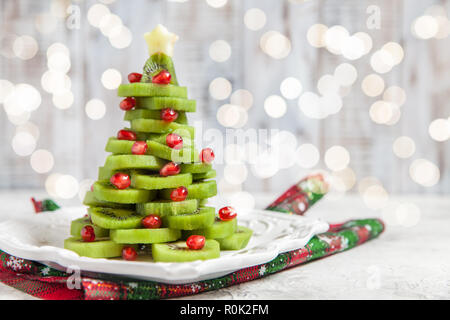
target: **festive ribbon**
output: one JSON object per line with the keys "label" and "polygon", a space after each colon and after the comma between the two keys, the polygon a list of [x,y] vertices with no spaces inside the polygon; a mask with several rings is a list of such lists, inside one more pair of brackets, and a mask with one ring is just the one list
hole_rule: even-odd
{"label": "festive ribbon", "polygon": [[0,281],[10,286],[34,296],[45,299],[86,299],[90,300],[99,299],[115,300],[140,299],[158,299],[190,295],[222,288],[264,277],[286,269],[353,248],[371,239],[375,238],[384,231],[383,221],[376,219],[365,219],[363,220],[353,220],[337,225],[333,225],[328,232],[314,236],[305,247],[281,254],[270,262],[243,269],[215,279],[180,285],[176,285],[145,281],[131,280],[99,273],[95,278],[82,277],[79,289],[69,289],[66,283],[71,282],[71,275],[54,269],[34,261],[25,260],[0,251]]}

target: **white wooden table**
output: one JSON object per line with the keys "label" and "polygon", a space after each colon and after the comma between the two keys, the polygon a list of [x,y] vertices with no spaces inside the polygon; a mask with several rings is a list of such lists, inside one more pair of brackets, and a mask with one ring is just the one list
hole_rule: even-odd
{"label": "white wooden table", "polygon": [[[396,299],[450,299],[450,202],[450,198],[415,195],[400,197],[393,197],[393,200],[412,202],[421,208],[421,217],[417,225],[410,227],[395,226],[387,224],[387,230],[378,238],[352,250],[272,275],[262,279],[215,291],[179,299]],[[320,202],[309,211],[309,215],[321,217],[330,222],[339,222],[352,218],[380,217],[381,213],[367,209],[359,196],[347,196],[338,200],[330,199]],[[30,205],[29,195],[43,196],[37,192],[22,191],[18,192],[0,192],[0,221],[21,212]],[[0,299],[34,299],[34,298],[0,283]],[[257,195],[258,207],[263,208],[274,196],[267,195]],[[75,199],[70,204],[77,204]]]}

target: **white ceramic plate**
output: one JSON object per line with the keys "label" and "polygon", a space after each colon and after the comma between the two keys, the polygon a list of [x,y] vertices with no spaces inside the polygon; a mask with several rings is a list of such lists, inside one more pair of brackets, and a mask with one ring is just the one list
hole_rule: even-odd
{"label": "white ceramic plate", "polygon": [[303,247],[315,234],[325,232],[328,228],[328,224],[321,220],[279,213],[270,211],[256,210],[249,212],[240,212],[238,223],[254,230],[254,234],[246,248],[238,251],[222,251],[220,258],[211,260],[180,263],[154,263],[149,256],[137,261],[126,261],[119,259],[97,259],[82,257],[71,251],[63,249],[63,240],[69,236],[70,221],[84,215],[85,207],[71,207],[52,212],[37,214],[31,213],[25,218],[11,219],[0,223],[0,249],[12,255],[30,260],[34,260],[64,270],[78,268],[84,272],[95,272],[119,275],[136,279],[149,280],[173,284],[187,283],[219,277],[243,268],[265,263],[273,259],[280,253]]}

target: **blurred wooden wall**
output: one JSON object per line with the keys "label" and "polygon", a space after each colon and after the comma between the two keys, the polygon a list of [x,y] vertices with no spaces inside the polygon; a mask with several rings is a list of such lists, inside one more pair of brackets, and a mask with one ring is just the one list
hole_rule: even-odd
{"label": "blurred wooden wall", "polygon": [[[429,123],[436,118],[450,116],[450,51],[449,38],[442,40],[419,40],[410,33],[411,22],[433,4],[449,5],[449,1],[415,0],[341,0],[313,0],[298,4],[285,0],[229,0],[225,7],[218,9],[211,8],[204,0],[192,0],[182,3],[152,0],[118,0],[109,6],[112,12],[118,14],[134,35],[132,44],[126,49],[115,49],[101,33],[87,22],[86,14],[94,0],[72,1],[81,8],[82,20],[80,30],[68,30],[61,21],[55,32],[45,36],[36,31],[33,21],[36,14],[48,11],[52,1],[18,0],[0,0],[0,33],[30,34],[38,41],[40,50],[33,59],[25,61],[0,57],[0,79],[7,79],[14,83],[28,83],[42,90],[39,80],[46,69],[46,49],[54,42],[62,42],[70,48],[72,66],[69,73],[76,102],[69,110],[59,110],[52,105],[51,95],[41,90],[43,102],[30,119],[40,127],[38,147],[48,149],[54,154],[56,162],[52,172],[71,174],[78,179],[95,178],[98,166],[102,165],[106,154],[103,150],[107,139],[123,126],[122,114],[117,107],[120,100],[113,91],[105,89],[100,82],[101,73],[109,67],[118,69],[124,77],[130,72],[140,70],[147,56],[147,48],[140,35],[161,23],[180,36],[174,58],[180,83],[189,87],[189,96],[198,100],[198,112],[192,119],[205,121],[204,126],[222,128],[216,119],[216,110],[224,103],[211,98],[208,92],[209,81],[219,76],[227,78],[233,84],[233,90],[243,88],[251,91],[255,99],[246,127],[276,128],[290,131],[296,134],[299,143],[309,142],[317,145],[321,153],[321,162],[317,168],[324,168],[323,155],[330,146],[337,144],[345,146],[351,155],[350,167],[354,170],[358,179],[368,176],[377,176],[389,192],[412,193],[431,192],[446,193],[450,192],[450,153],[449,142],[435,142],[428,134]],[[368,116],[368,109],[376,99],[365,96],[361,90],[361,80],[371,72],[368,55],[352,63],[358,70],[358,79],[349,95],[344,98],[344,106],[340,113],[324,120],[310,120],[299,111],[296,100],[288,100],[288,112],[280,119],[269,118],[263,108],[264,99],[271,94],[279,94],[279,83],[290,75],[301,80],[304,90],[315,90],[318,79],[325,73],[332,73],[336,66],[346,60],[325,50],[311,47],[306,41],[306,31],[315,22],[330,26],[338,24],[345,26],[352,33],[363,31],[369,33],[374,41],[372,52],[388,41],[395,41],[401,44],[406,52],[403,62],[383,77],[387,85],[397,85],[405,89],[407,98],[400,121],[394,127],[375,125]],[[16,127],[9,122],[3,109],[0,109],[0,188],[43,187],[47,174],[36,174],[30,167],[29,158],[15,155],[10,145]],[[249,169],[249,176],[242,189],[249,191],[280,191],[308,172],[296,166],[281,171],[272,178],[262,180],[253,176]],[[432,188],[424,188],[411,181],[408,170],[411,160],[425,157],[440,167],[441,181]],[[287,59],[274,60],[260,50],[259,41],[262,34],[269,30],[276,30],[291,38],[292,50]],[[400,135],[409,135],[416,141],[416,152],[411,159],[399,159],[392,152],[392,142]],[[246,9],[257,7],[267,12],[267,23],[261,31],[251,31],[244,26],[243,17]],[[215,63],[208,55],[209,45],[217,39],[227,40],[232,46],[232,56],[226,63]],[[86,116],[84,106],[91,98],[98,98],[106,102],[108,110],[103,120],[93,121]],[[366,26],[366,7],[376,4],[381,8],[381,30],[368,30]]]}

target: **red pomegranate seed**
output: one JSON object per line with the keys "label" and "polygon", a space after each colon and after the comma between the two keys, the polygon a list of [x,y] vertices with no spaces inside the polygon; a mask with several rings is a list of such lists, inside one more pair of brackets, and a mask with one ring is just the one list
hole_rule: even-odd
{"label": "red pomegranate seed", "polygon": [[166,85],[170,83],[171,79],[171,75],[167,70],[163,70],[156,75],[152,77],[152,83],[158,84],[162,84]]}
{"label": "red pomegranate seed", "polygon": [[235,209],[229,206],[228,206],[221,208],[219,211],[219,215],[220,219],[224,221],[228,221],[234,219],[237,215]]}
{"label": "red pomegranate seed", "polygon": [[128,75],[128,79],[130,83],[139,82],[141,81],[142,75],[143,74],[137,73],[131,73]]}
{"label": "red pomegranate seed", "polygon": [[129,175],[128,174],[117,172],[119,173],[114,174],[110,179],[110,183],[119,189],[125,189],[129,187],[131,183],[131,180]]}
{"label": "red pomegranate seed", "polygon": [[165,177],[166,176],[170,176],[179,174],[181,169],[180,165],[174,162],[169,162],[162,168],[161,168],[160,172],[159,172],[161,176]]}
{"label": "red pomegranate seed", "polygon": [[136,133],[132,131],[128,130],[120,130],[117,135],[117,139],[122,140],[128,140],[133,141],[137,139]]}
{"label": "red pomegranate seed", "polygon": [[173,189],[170,195],[171,200],[174,201],[183,201],[187,198],[188,192],[187,188],[183,186]]}
{"label": "red pomegranate seed", "polygon": [[171,108],[166,108],[161,110],[161,118],[162,120],[167,122],[171,122],[175,121],[178,117],[178,112],[175,110]]}
{"label": "red pomegranate seed", "polygon": [[81,236],[84,242],[91,242],[95,241],[95,234],[93,226],[87,225],[81,229]]}
{"label": "red pomegranate seed", "polygon": [[142,219],[142,224],[145,228],[152,229],[156,229],[161,227],[162,221],[160,217],[156,215],[152,215],[152,214],[147,216]]}
{"label": "red pomegranate seed", "polygon": [[201,162],[210,164],[211,163],[212,163],[215,157],[213,150],[210,148],[203,148],[201,152],[199,157],[200,157]]}
{"label": "red pomegranate seed", "polygon": [[171,133],[166,136],[166,143],[170,148],[177,149],[177,150],[182,148],[183,144],[183,140],[182,137],[177,134]]}
{"label": "red pomegranate seed", "polygon": [[128,97],[124,99],[120,102],[120,109],[126,111],[130,110],[135,107],[136,103],[136,101],[134,97]]}
{"label": "red pomegranate seed", "polygon": [[148,146],[146,142],[147,141],[136,141],[132,146],[131,150],[133,155],[143,155],[147,152]]}
{"label": "red pomegranate seed", "polygon": [[196,250],[202,249],[204,247],[205,243],[205,237],[200,235],[192,235],[187,238],[186,243],[189,249]]}
{"label": "red pomegranate seed", "polygon": [[132,247],[124,247],[122,250],[122,255],[123,259],[130,261],[132,261],[136,260],[137,256],[137,254],[136,250]]}

